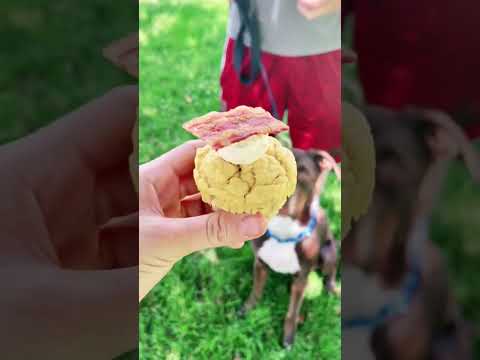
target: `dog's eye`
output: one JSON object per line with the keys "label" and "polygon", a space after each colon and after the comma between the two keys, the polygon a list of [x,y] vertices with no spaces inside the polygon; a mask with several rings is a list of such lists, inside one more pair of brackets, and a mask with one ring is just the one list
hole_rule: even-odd
{"label": "dog's eye", "polygon": [[306,172],[307,170],[307,169],[303,164],[299,164],[297,167],[297,171],[300,172]]}

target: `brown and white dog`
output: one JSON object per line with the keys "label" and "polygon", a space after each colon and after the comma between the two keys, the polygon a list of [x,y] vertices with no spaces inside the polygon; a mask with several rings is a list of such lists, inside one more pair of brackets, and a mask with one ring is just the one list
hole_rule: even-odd
{"label": "brown and white dog", "polygon": [[469,331],[461,316],[448,282],[448,276],[439,251],[430,240],[428,230],[435,198],[448,167],[449,161],[457,155],[462,156],[475,178],[480,174],[474,152],[457,125],[445,115],[437,112],[416,110],[396,112],[380,108],[369,107],[363,110],[371,127],[374,140],[376,159],[376,181],[371,204],[367,213],[356,222],[342,244],[342,277],[344,284],[342,295],[342,359],[451,359],[462,360],[471,358]]}
{"label": "brown and white dog", "polygon": [[336,241],[331,232],[326,214],[319,204],[319,199],[329,172],[333,169],[339,179],[340,170],[336,162],[326,151],[305,151],[293,149],[297,165],[297,186],[294,194],[276,216],[270,221],[267,233],[251,242],[255,256],[253,275],[253,288],[249,297],[241,310],[241,314],[245,314],[254,307],[261,298],[269,271],[293,275],[294,279],[291,287],[290,301],[284,324],[283,345],[288,348],[293,344],[308,276],[311,271],[318,269],[323,272],[325,286],[328,291],[338,294],[335,280],[337,269],[337,258]]}

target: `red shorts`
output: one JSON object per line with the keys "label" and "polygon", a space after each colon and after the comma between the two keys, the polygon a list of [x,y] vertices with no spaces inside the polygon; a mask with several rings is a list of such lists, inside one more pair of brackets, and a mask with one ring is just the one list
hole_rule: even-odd
{"label": "red shorts", "polygon": [[[398,109],[408,105],[439,109],[455,114],[469,111],[471,118],[480,117],[480,104],[478,60],[480,53],[480,44],[473,29],[478,28],[478,13],[480,9],[480,2],[472,0],[460,2],[442,0],[433,9],[431,0],[398,0],[394,1],[352,0],[348,2],[355,15],[354,45],[358,53],[358,68],[367,103]],[[470,138],[478,138],[480,134],[480,120],[466,127],[466,131]],[[445,24],[456,24],[453,26],[445,26]]]}
{"label": "red shorts", "polygon": [[[301,57],[287,57],[279,56],[268,53],[262,53],[262,62],[266,71],[276,104],[279,118],[282,119],[286,110],[288,111],[288,123],[293,147],[307,150],[312,148],[325,150],[338,149],[341,143],[341,54],[339,50],[325,54]],[[222,90],[222,101],[227,110],[243,105],[255,107],[261,107],[272,112],[272,106],[269,100],[267,89],[261,76],[250,85],[244,85],[240,82],[233,65],[233,58],[234,40],[229,39],[226,49],[223,68],[220,81]],[[247,48],[243,66],[244,72],[249,71],[250,54]]]}

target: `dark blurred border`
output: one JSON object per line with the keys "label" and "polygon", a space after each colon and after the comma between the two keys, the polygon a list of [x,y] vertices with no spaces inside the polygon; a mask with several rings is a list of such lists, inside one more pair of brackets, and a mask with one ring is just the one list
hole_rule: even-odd
{"label": "dark blurred border", "polygon": [[[0,2],[0,35],[0,60],[2,68],[0,74],[0,145],[7,144],[23,138],[39,129],[50,125],[58,118],[119,86],[138,83],[137,81],[103,57],[102,50],[110,43],[138,30],[138,5],[136,1],[95,0],[75,1],[51,1],[47,0],[31,1],[20,0]],[[138,359],[138,350],[122,355],[118,359]],[[137,336],[136,326],[129,329],[122,329],[123,333],[131,332],[130,336]],[[9,240],[8,234],[0,229],[0,242]],[[131,308],[137,309],[138,301],[136,296],[131,299]],[[38,359],[56,358],[48,354],[37,354]],[[10,313],[26,316],[21,310],[11,308]],[[11,174],[9,168],[2,168],[2,178]],[[0,271],[10,269],[11,264],[0,264]],[[15,355],[3,352],[3,345],[1,353],[9,359],[15,359]],[[0,320],[2,331],[8,331],[6,323]],[[68,342],[68,339],[58,338],[58,342]],[[40,325],[32,318],[32,326]],[[95,333],[95,329],[86,330],[86,337],[88,332]],[[28,290],[29,284],[21,284]],[[72,354],[72,358],[78,358],[78,354]],[[0,146],[0,150],[3,155],[4,148]],[[33,344],[25,344],[26,349]],[[23,213],[17,216],[28,216]]]}
{"label": "dark blurred border", "polygon": [[69,1],[5,1],[0,4],[0,31],[2,38],[0,49],[2,68],[0,75],[0,143],[4,143],[26,135],[36,129],[47,124],[57,117],[106,92],[112,88],[133,81],[128,75],[112,66],[102,55],[102,49],[110,43],[132,32],[138,31],[138,5],[135,1],[91,0],[77,2]]}

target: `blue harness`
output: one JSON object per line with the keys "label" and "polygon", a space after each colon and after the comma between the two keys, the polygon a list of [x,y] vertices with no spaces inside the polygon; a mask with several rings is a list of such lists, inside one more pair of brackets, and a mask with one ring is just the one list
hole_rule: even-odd
{"label": "blue harness", "polygon": [[268,228],[266,234],[265,232],[265,236],[269,238],[273,238],[275,240],[280,243],[298,243],[311,236],[316,227],[318,222],[317,219],[317,214],[315,213],[310,216],[310,218],[307,227],[298,234],[297,236],[293,237],[285,238],[281,238],[275,235],[274,235]]}
{"label": "blue harness", "polygon": [[385,304],[375,315],[368,317],[359,317],[343,320],[342,321],[342,329],[367,328],[374,329],[379,325],[383,324],[392,318],[399,315],[404,315],[406,314],[414,296],[420,287],[421,279],[421,274],[419,266],[414,266],[412,271],[409,272],[402,291],[402,297],[397,301]]}

